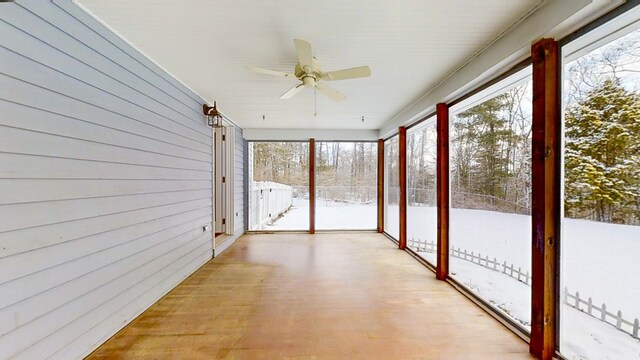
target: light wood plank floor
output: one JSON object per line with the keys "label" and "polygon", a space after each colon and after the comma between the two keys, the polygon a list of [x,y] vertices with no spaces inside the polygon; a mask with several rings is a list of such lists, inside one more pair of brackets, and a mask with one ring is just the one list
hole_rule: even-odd
{"label": "light wood plank floor", "polygon": [[319,234],[245,235],[220,256],[209,262],[92,354],[90,359],[422,359],[530,359],[527,344],[446,283],[435,280],[433,273],[380,234]]}

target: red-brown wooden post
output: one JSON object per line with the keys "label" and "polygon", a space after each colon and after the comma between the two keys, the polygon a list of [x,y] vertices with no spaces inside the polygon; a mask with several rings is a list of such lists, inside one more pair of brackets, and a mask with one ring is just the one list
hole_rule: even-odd
{"label": "red-brown wooden post", "polygon": [[378,143],[378,154],[377,185],[377,218],[378,222],[377,229],[379,233],[383,233],[384,229],[384,140],[379,138]]}
{"label": "red-brown wooden post", "polygon": [[437,178],[436,182],[437,192],[437,253],[436,276],[438,280],[446,280],[449,273],[449,109],[447,104],[439,103],[436,107],[437,145]]}
{"label": "red-brown wooden post", "polygon": [[315,213],[316,207],[315,184],[315,163],[316,159],[315,154],[315,139],[311,138],[309,141],[309,231],[311,234],[315,234]]}
{"label": "red-brown wooden post", "polygon": [[400,127],[399,130],[399,176],[398,180],[399,184],[399,249],[403,250],[406,249],[407,239],[407,189],[406,164],[407,156],[406,127]]}
{"label": "red-brown wooden post", "polygon": [[532,151],[532,299],[530,352],[539,359],[549,360],[554,357],[557,345],[558,269],[558,255],[560,220],[560,89],[560,75],[558,43],[552,39],[543,39],[532,45],[533,79]]}

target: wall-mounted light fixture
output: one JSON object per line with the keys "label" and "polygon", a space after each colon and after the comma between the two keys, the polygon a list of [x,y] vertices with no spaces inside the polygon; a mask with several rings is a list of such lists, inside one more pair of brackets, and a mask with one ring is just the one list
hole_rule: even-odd
{"label": "wall-mounted light fixture", "polygon": [[214,100],[214,105],[215,106],[211,107],[206,104],[203,104],[203,112],[207,117],[207,121],[209,126],[216,128],[223,127],[223,118],[219,111],[217,109],[216,103]]}

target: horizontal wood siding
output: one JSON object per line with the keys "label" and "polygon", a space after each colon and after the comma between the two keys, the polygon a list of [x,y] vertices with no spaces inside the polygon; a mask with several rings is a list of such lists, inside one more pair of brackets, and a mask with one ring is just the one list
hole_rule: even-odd
{"label": "horizontal wood siding", "polygon": [[[0,4],[0,177],[0,359],[82,358],[129,322],[212,257],[212,235],[202,230],[205,225],[212,227],[212,133],[201,113],[202,99],[141,54],[69,0],[25,1]],[[236,128],[235,178],[235,238],[244,232],[243,189],[244,148],[241,129]]]}

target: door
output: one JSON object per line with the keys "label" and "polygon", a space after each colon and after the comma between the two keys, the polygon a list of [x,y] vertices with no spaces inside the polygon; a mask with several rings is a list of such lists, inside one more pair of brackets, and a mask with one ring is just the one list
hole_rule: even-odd
{"label": "door", "polygon": [[226,160],[227,156],[226,151],[226,127],[214,128],[215,165],[214,163],[214,183],[215,190],[214,194],[215,204],[215,237],[225,233],[226,233],[226,207],[227,203],[226,194]]}

